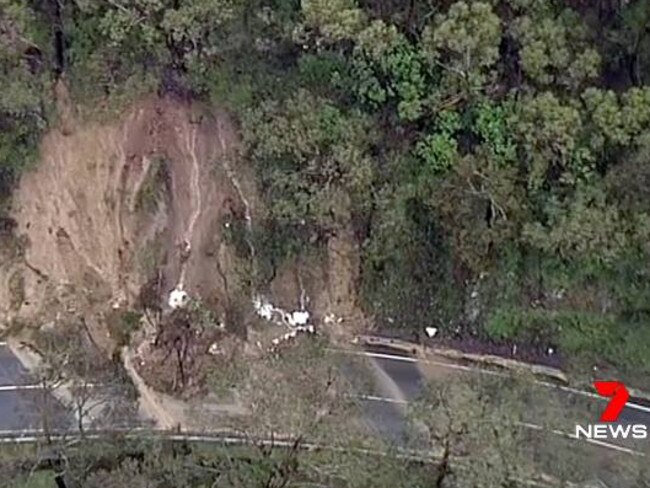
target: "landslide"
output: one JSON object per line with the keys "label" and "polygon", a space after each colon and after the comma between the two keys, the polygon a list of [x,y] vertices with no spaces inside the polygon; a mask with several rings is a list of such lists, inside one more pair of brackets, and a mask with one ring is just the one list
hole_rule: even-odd
{"label": "landslide", "polygon": [[[229,228],[250,229],[264,218],[264,207],[256,192],[254,172],[241,158],[235,123],[227,114],[173,98],[152,97],[139,101],[112,122],[80,122],[66,97],[60,96],[60,128],[52,129],[42,140],[40,161],[34,169],[24,174],[13,197],[11,237],[0,228],[0,239],[4,243],[0,257],[0,312],[4,326],[65,326],[66,321],[82,320],[95,343],[111,354],[119,344],[110,326],[118,314],[141,309],[144,295],[149,305],[165,309],[170,292],[181,283],[192,300],[200,300],[217,322],[233,332],[228,313],[234,302],[246,309],[238,314],[250,344],[264,344],[287,331],[260,319],[254,312],[252,296],[259,292],[272,303],[290,312],[307,305],[314,326],[327,325],[332,333],[363,323],[355,300],[359,265],[358,246],[351,228],[344,228],[330,237],[323,257],[312,260],[289,260],[278,267],[271,281],[256,291],[245,287],[255,257],[253,248],[247,262],[227,237]],[[175,375],[169,352],[158,346],[164,336],[156,322],[140,339],[136,354],[148,381],[166,390],[165,381]],[[196,354],[205,356],[217,332],[199,343]]]}
{"label": "landslide", "polygon": [[[52,130],[42,141],[40,161],[36,169],[24,175],[14,195],[12,210],[19,251],[5,257],[1,263],[3,282],[0,288],[0,308],[5,324],[40,324],[59,321],[72,314],[84,317],[95,341],[108,349],[112,346],[104,319],[109,310],[126,310],[134,307],[144,284],[155,280],[161,305],[167,295],[181,280],[190,296],[200,297],[210,303],[214,310],[223,313],[226,291],[225,277],[231,270],[221,268],[219,256],[228,261],[220,247],[225,245],[220,231],[224,221],[243,211],[238,195],[219,161],[230,157],[236,145],[234,125],[224,112],[198,110],[189,103],[169,98],[152,97],[136,104],[117,121],[110,123],[77,123],[65,120],[65,130]],[[185,253],[188,242],[191,252]]]}

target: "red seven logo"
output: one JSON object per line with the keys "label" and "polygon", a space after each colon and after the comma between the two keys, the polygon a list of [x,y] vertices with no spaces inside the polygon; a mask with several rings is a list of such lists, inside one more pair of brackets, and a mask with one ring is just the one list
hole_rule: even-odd
{"label": "red seven logo", "polygon": [[629,398],[629,393],[623,383],[615,381],[595,381],[594,386],[600,395],[606,397],[613,397],[603,412],[600,418],[601,422],[615,422],[624,408]]}

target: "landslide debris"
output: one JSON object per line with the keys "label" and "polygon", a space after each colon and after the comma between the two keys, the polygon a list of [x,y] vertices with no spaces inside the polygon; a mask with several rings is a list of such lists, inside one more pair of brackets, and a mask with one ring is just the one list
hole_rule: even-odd
{"label": "landslide debris", "polygon": [[[5,282],[0,293],[0,309],[7,321],[38,322],[53,320],[67,313],[77,313],[93,319],[95,340],[108,346],[107,329],[99,322],[107,310],[134,307],[144,284],[156,278],[161,295],[170,292],[183,277],[184,285],[190,295],[204,298],[218,314],[223,312],[225,292],[218,259],[205,259],[223,244],[219,228],[231,214],[239,212],[238,196],[217,160],[228,157],[236,142],[233,125],[226,114],[218,112],[200,113],[188,103],[166,98],[150,98],[134,106],[118,121],[108,124],[92,123],[50,132],[42,142],[40,163],[36,169],[25,174],[15,194],[12,216],[17,225],[14,232],[22,246],[22,261],[8,260],[2,265],[11,272],[2,275]],[[192,250],[187,256],[183,251],[188,242]]]}
{"label": "landslide debris", "polygon": [[[8,242],[0,256],[0,311],[7,326],[64,327],[72,320],[82,318],[95,344],[111,355],[130,342],[136,366],[147,383],[162,390],[179,392],[189,386],[199,391],[206,362],[213,362],[230,349],[242,348],[242,339],[249,339],[245,348],[262,350],[288,331],[281,326],[263,321],[255,312],[253,301],[257,293],[288,311],[308,307],[310,319],[335,331],[345,316],[348,323],[359,323],[355,305],[358,274],[358,250],[353,234],[344,229],[331,238],[323,256],[312,261],[288,260],[279,265],[272,278],[261,290],[251,288],[248,274],[255,266],[255,250],[249,236],[255,224],[263,219],[264,209],[256,192],[254,173],[241,159],[236,126],[228,114],[172,98],[151,97],[136,103],[114,122],[80,122],[67,102],[60,129],[52,129],[42,141],[40,163],[24,175],[14,195],[11,218],[0,238]],[[190,298],[192,317],[209,317],[198,325],[170,312],[170,300]],[[247,257],[227,237],[227,229],[236,224],[246,232]],[[261,325],[251,336],[249,324]],[[133,337],[123,328],[139,330]]]}

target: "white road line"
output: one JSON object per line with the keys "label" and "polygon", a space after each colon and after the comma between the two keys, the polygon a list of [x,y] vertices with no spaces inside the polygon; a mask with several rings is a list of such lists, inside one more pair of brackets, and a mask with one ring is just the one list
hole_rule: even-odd
{"label": "white road line", "polygon": [[[232,435],[215,435],[207,434],[200,435],[189,433],[170,434],[169,431],[147,430],[143,431],[152,433],[154,438],[168,439],[174,441],[181,441],[211,443],[220,443],[228,445],[246,445],[274,447],[285,447],[292,448],[296,445],[295,440],[289,438],[285,439],[277,437],[267,438],[260,438]],[[310,451],[319,450],[326,450],[334,452],[352,452],[369,455],[385,456],[389,455],[384,451],[376,449],[359,447],[348,447],[307,442],[300,442],[298,446],[302,449]],[[398,458],[430,463],[441,459],[441,454],[433,451],[406,449],[398,448],[394,454]],[[23,431],[25,435],[0,438],[0,444],[9,443],[15,444],[26,443],[35,443],[43,440],[44,431]],[[112,433],[118,433],[123,434],[125,438],[136,439],[141,438],[141,432],[125,431],[114,429],[103,433],[87,432],[82,436],[86,440],[101,439]],[[79,432],[65,434],[55,433],[48,436],[49,440],[56,441],[70,440],[82,437]]]}
{"label": "white road line", "polygon": [[22,429],[20,430],[0,430],[0,437],[7,436],[22,436],[35,435],[44,434],[47,432],[43,429]]}
{"label": "white road line", "polygon": [[[28,390],[41,390],[47,388],[44,385],[39,383],[40,384],[14,385],[0,385],[0,393],[5,392],[10,392]],[[104,385],[98,384],[89,383],[81,386],[85,388],[96,388],[101,387]],[[56,383],[54,384],[48,384],[47,386],[48,389],[55,390],[63,385],[60,383]]]}
{"label": "white road line", "polygon": [[357,355],[376,358],[387,359],[405,362],[412,363],[416,363],[419,361],[415,358],[406,356],[398,356],[387,354],[367,352],[368,351],[361,351],[341,349],[329,349],[329,351],[347,354]]}
{"label": "white road line", "polygon": [[[625,453],[643,457],[645,457],[645,453],[628,448],[620,446],[619,445],[597,440],[595,439],[581,438],[573,434],[560,431],[560,430],[553,429],[548,431],[553,434],[599,446]],[[537,424],[522,422],[518,422],[517,424],[523,427],[533,430],[542,431],[547,430]]]}
{"label": "white road line", "polygon": [[377,396],[371,395],[355,395],[355,397],[363,400],[383,402],[387,403],[402,404],[404,405],[409,403],[408,401],[396,399]]}
{"label": "white road line", "polygon": [[43,384],[29,384],[27,385],[6,385],[0,386],[0,392],[7,392],[25,390],[36,390],[43,389]]}
{"label": "white road line", "polygon": [[[594,393],[569,387],[558,385],[553,385],[552,383],[537,381],[537,383],[551,388],[556,388],[570,393],[588,397],[595,398],[601,401],[610,401],[610,399],[602,397]],[[624,408],[630,408],[645,412],[650,414],[650,407],[649,407],[631,402],[627,402]]]}
{"label": "white road line", "polygon": [[[63,433],[59,430],[54,428],[53,429],[33,428],[34,429],[0,430],[0,438],[5,437],[20,438],[30,436],[42,436],[48,433],[52,435],[63,436],[67,435],[72,437],[80,435],[79,430],[72,430]],[[157,433],[157,430],[146,427],[131,427],[125,428],[115,427],[109,431],[116,433],[136,434],[141,433],[149,434],[150,433]],[[90,429],[85,430],[90,433],[94,433],[97,431]]]}
{"label": "white road line", "polygon": [[[517,422],[516,425],[533,430],[540,431],[547,431],[553,434],[567,438],[606,448],[633,455],[644,457],[645,453],[621,446],[614,444],[598,440],[577,437],[575,434],[565,432],[555,429],[548,430],[539,425],[525,422]],[[356,397],[365,400],[375,401],[388,403],[407,404],[410,402],[391,398],[369,395],[359,395]]]}
{"label": "white road line", "polygon": [[381,359],[385,359],[405,362],[413,364],[418,363],[422,363],[429,364],[446,368],[470,372],[480,372],[489,375],[502,376],[506,376],[505,374],[495,371],[478,369],[463,365],[426,359],[421,359],[405,356],[392,355],[383,353],[376,353],[365,351],[359,351],[340,349],[331,349],[331,351],[341,353]]}
{"label": "white road line", "polygon": [[[366,351],[354,351],[342,349],[334,349],[333,351],[342,353],[382,359],[386,359],[411,363],[420,363],[429,364],[445,368],[496,376],[507,376],[506,374],[496,371],[433,360],[401,356],[382,353],[374,353]],[[586,391],[542,381],[536,380],[535,383],[548,388],[558,389],[565,392],[596,399],[606,402],[608,399],[594,393]],[[650,413],[650,407],[631,402],[627,402],[626,407],[647,413]]]}

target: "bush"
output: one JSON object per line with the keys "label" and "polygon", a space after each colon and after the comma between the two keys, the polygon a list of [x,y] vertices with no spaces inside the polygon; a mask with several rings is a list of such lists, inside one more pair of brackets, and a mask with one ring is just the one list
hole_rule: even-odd
{"label": "bush", "polygon": [[570,311],[531,310],[512,308],[501,308],[491,315],[484,329],[489,337],[497,341],[510,340],[536,344],[552,344],[572,362],[584,360],[601,363],[605,362],[623,370],[641,369],[650,372],[650,330],[645,324],[621,322],[615,315],[603,315]]}
{"label": "bush", "polygon": [[118,347],[129,345],[133,333],[137,331],[140,326],[142,316],[138,313],[126,310],[128,311],[120,311],[111,317],[109,317],[108,324],[109,332],[112,339],[116,342]]}

